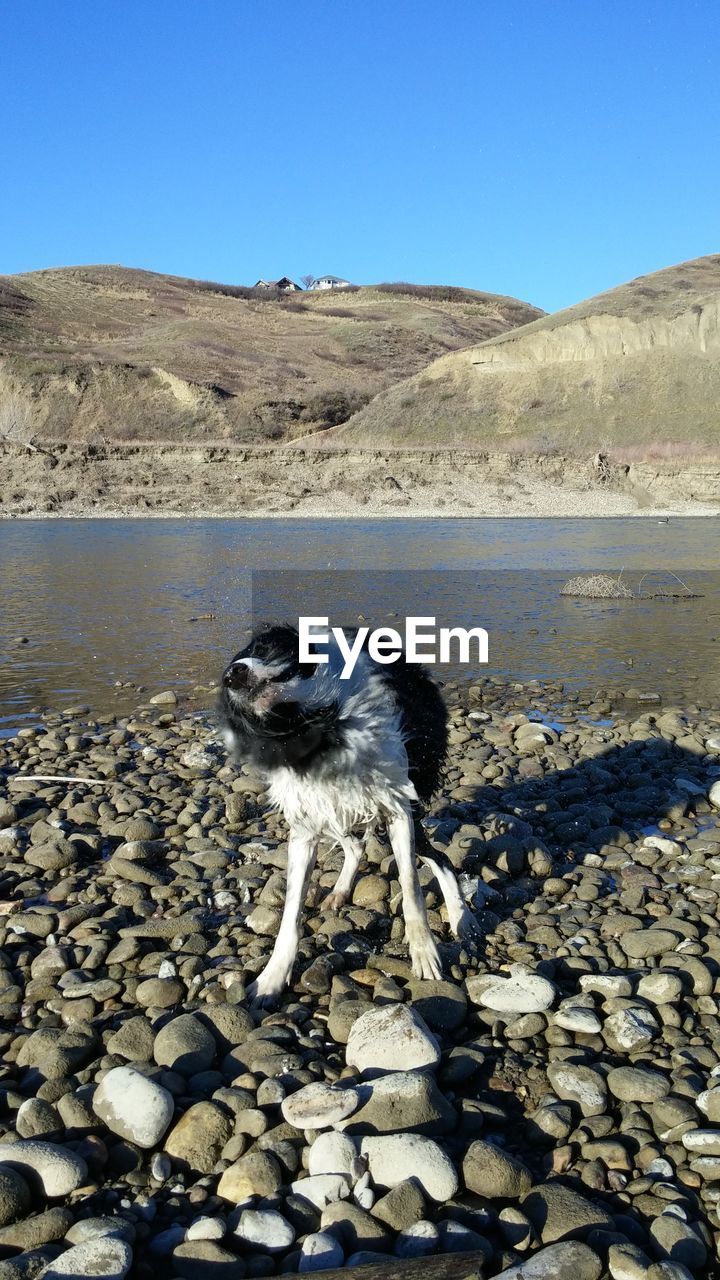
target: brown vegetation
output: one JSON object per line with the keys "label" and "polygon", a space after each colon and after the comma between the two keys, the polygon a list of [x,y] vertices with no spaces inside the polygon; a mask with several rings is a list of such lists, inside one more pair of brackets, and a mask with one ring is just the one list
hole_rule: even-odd
{"label": "brown vegetation", "polygon": [[614,460],[716,458],[720,449],[720,255],[713,255],[643,277],[570,308],[439,359],[414,376],[379,395],[336,434],[344,445],[413,444],[475,445],[489,450],[531,454],[611,455]]}
{"label": "brown vegetation", "polygon": [[477,342],[541,314],[536,309],[514,300],[464,290],[437,297],[433,289],[409,295],[404,287],[342,289],[342,299],[319,292],[300,295],[176,277],[118,267],[100,266],[49,270],[0,279],[0,404],[18,396],[29,406],[34,434],[53,440],[86,439],[96,434],[111,440],[278,442],[301,433],[337,426],[376,393],[421,370],[437,356]]}

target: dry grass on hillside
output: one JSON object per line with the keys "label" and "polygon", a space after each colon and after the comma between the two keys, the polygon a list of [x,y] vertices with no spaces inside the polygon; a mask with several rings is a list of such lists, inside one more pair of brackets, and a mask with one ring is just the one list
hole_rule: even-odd
{"label": "dry grass on hillside", "polygon": [[346,445],[426,444],[453,447],[472,445],[489,450],[568,455],[607,452],[629,461],[651,457],[716,457],[720,439],[720,256],[711,256],[647,276],[561,312],[541,318],[511,332],[438,359],[419,374],[379,395],[346,425],[332,432]]}
{"label": "dry grass on hillside", "polygon": [[109,266],[68,268],[0,278],[0,395],[12,393],[26,397],[40,435],[71,439],[231,439],[248,442],[280,440],[337,424],[378,392],[419,371],[438,356],[500,333],[541,313],[514,299],[460,290],[405,285],[286,295]]}

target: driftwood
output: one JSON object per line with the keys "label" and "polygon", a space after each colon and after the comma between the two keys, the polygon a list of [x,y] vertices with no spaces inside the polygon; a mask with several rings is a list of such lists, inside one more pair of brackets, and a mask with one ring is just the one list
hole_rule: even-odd
{"label": "driftwood", "polygon": [[442,1255],[409,1260],[402,1260],[389,1255],[386,1263],[348,1267],[327,1270],[316,1273],[324,1280],[482,1280],[483,1266],[487,1264],[487,1255],[479,1251],[470,1253]]}
{"label": "driftwood", "polygon": [[[560,595],[591,599],[687,599],[702,598],[701,593],[693,592],[673,571],[659,570],[646,572],[641,578],[636,590],[630,589],[622,580],[623,569],[616,578],[604,573],[579,575],[567,581],[561,589]],[[682,590],[672,590],[662,589],[651,592],[643,592],[642,587],[648,577],[663,574],[675,580]]]}
{"label": "driftwood", "polygon": [[67,783],[93,786],[98,785],[104,786],[108,784],[108,779],[97,778],[93,779],[80,777],[48,775],[10,775],[5,779],[8,784],[24,782],[37,783]]}
{"label": "driftwood", "polygon": [[633,592],[621,582],[622,572],[616,579],[606,574],[580,575],[569,580],[561,589],[561,595],[593,599],[619,599],[632,598]]}

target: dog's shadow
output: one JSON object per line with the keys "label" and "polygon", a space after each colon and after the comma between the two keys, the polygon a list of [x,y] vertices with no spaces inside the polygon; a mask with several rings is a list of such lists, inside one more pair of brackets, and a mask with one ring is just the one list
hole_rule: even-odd
{"label": "dog's shadow", "polygon": [[[448,853],[475,914],[477,929],[476,949],[482,958],[483,939],[509,917],[543,895],[545,883],[588,863],[599,872],[597,890],[599,899],[631,888],[639,911],[663,885],[658,877],[669,864],[675,864],[682,850],[643,844],[648,835],[679,844],[693,838],[693,856],[673,871],[681,892],[692,889],[702,871],[703,851],[720,853],[720,815],[707,800],[710,785],[720,774],[720,763],[659,736],[608,747],[566,768],[547,767],[541,776],[522,778],[515,772],[489,785],[455,787],[456,795],[447,794],[433,807],[426,823],[432,845]],[[339,951],[364,945],[369,953],[381,946],[386,936],[380,920],[375,931],[371,926],[361,941],[354,935],[335,934],[331,948]],[[463,943],[452,940],[445,930],[439,944],[446,967],[462,959]],[[592,903],[572,896],[563,910],[565,919],[579,909],[578,932]],[[433,889],[430,869],[423,874],[426,894]],[[463,836],[464,826],[476,830]],[[533,757],[542,767],[543,755]]]}
{"label": "dog's shadow", "polygon": [[[566,768],[548,768],[541,777],[521,778],[515,773],[498,783],[475,788],[471,797],[454,801],[435,811],[441,833],[448,818],[458,832],[464,823],[478,825],[485,834],[485,845],[472,840],[462,870],[482,876],[483,865],[494,865],[497,897],[478,916],[482,931],[544,893],[544,883],[584,863],[599,870],[598,897],[632,888],[638,910],[663,884],[658,877],[670,863],[681,889],[691,889],[702,872],[702,863],[687,857],[685,867],[676,865],[685,840],[693,839],[693,854],[720,852],[720,814],[708,803],[708,791],[720,770],[708,755],[695,753],[660,736],[610,746]],[[644,843],[648,837],[672,841],[676,847]],[[573,899],[572,906],[584,912],[593,904]],[[543,851],[547,851],[548,864],[543,868]],[[533,864],[542,871],[532,875]]]}

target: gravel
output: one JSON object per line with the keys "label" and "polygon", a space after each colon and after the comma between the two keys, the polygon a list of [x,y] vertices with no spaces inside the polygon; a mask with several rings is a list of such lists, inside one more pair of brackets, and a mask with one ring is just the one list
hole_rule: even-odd
{"label": "gravel", "polygon": [[[453,738],[446,781],[428,821],[429,837],[454,864],[479,927],[477,943],[457,942],[448,934],[442,900],[426,867],[420,874],[445,973],[437,983],[414,980],[405,947],[395,866],[383,836],[371,837],[350,905],[330,915],[319,905],[340,867],[337,851],[322,848],[308,901],[294,982],[273,1012],[249,1005],[245,988],[265,963],[284,898],[285,831],[266,809],[259,780],[227,763],[210,720],[167,698],[118,720],[71,708],[0,744],[0,1157],[0,1280],[89,1275],[147,1280],[198,1280],[327,1270],[347,1264],[468,1254],[468,1275],[534,1280],[674,1280],[717,1275],[720,1238],[720,712],[636,701],[619,689],[569,696],[559,686],[509,685],[489,678],[463,691],[449,690]],[[99,778],[99,786],[12,782],[15,773]]]}

